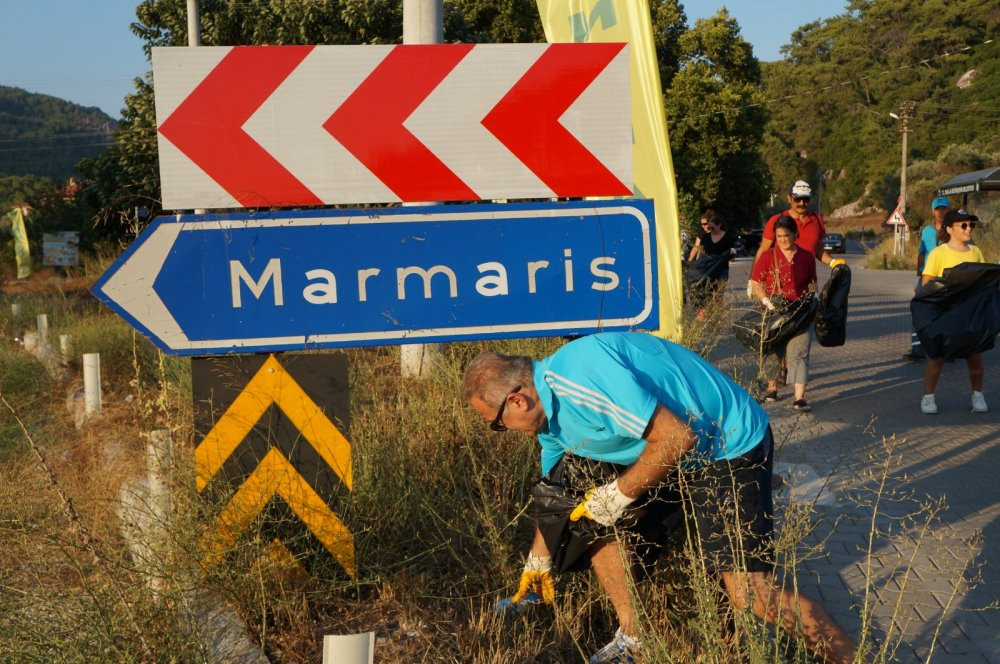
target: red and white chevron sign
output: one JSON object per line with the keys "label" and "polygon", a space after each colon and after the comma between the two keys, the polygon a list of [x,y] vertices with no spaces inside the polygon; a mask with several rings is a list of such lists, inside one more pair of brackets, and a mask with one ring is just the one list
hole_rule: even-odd
{"label": "red and white chevron sign", "polygon": [[616,195],[631,195],[632,169],[628,55],[626,44],[476,44],[381,46],[289,46],[154,48],[152,54],[162,193],[164,209],[216,208]]}

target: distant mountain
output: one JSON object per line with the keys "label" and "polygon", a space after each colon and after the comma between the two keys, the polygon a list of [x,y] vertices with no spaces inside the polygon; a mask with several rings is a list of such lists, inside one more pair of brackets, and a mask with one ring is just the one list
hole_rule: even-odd
{"label": "distant mountain", "polygon": [[48,95],[32,93],[18,88],[0,85],[0,176],[21,175],[47,176],[61,181],[72,175],[75,164],[82,158],[95,156],[109,147],[117,121],[96,108],[88,108]]}

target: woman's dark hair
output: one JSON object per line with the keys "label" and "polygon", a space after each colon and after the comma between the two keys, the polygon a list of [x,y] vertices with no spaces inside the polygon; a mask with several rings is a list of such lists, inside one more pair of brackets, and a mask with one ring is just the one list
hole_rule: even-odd
{"label": "woman's dark hair", "polygon": [[947,244],[950,240],[950,234],[947,229],[948,227],[943,223],[942,223],[936,234],[936,240],[938,244]]}
{"label": "woman's dark hair", "polygon": [[776,220],[774,226],[774,230],[781,229],[787,230],[793,232],[798,236],[798,227],[796,222],[791,216],[785,215]]}
{"label": "woman's dark hair", "polygon": [[724,222],[722,217],[712,208],[706,208],[700,218],[703,221],[714,223],[723,231],[727,230],[726,224]]}

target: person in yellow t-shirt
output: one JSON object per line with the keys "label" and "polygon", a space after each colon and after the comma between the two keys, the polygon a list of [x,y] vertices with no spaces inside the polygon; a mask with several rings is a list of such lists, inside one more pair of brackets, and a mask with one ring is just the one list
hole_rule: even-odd
{"label": "person in yellow t-shirt", "polygon": [[[925,285],[934,278],[943,276],[945,270],[966,262],[986,262],[981,250],[971,243],[972,237],[978,218],[962,209],[954,209],[947,212],[938,231],[938,246],[929,253],[923,267],[921,286]],[[984,367],[982,354],[978,353],[966,359],[972,390],[972,412],[988,412],[988,407],[982,393],[984,378]],[[924,381],[924,394],[921,401],[921,411],[926,414],[937,414],[934,392],[944,363],[944,359],[929,359],[925,368]]]}

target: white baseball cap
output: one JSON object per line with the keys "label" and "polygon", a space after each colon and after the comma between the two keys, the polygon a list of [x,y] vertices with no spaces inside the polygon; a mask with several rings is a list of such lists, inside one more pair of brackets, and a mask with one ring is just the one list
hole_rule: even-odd
{"label": "white baseball cap", "polygon": [[794,183],[789,192],[793,198],[804,198],[811,197],[811,188],[808,182],[800,180]]}

